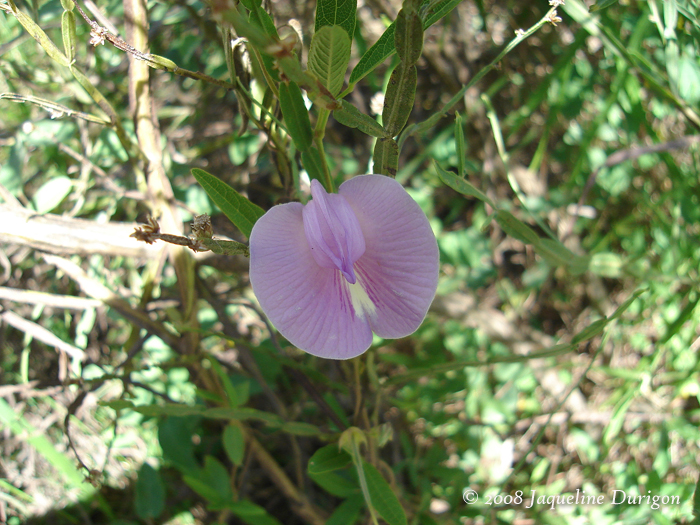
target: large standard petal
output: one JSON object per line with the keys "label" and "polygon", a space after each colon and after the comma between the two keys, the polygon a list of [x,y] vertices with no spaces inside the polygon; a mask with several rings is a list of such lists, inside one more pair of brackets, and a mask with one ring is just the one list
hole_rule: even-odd
{"label": "large standard petal", "polygon": [[333,359],[348,359],[361,354],[369,348],[372,340],[372,334],[367,317],[357,314],[353,308],[350,287],[339,270],[320,267],[311,253],[305,233],[302,215],[303,205],[299,203],[289,203],[273,207],[256,222],[250,237],[250,279],[253,290],[263,310],[281,334],[297,347],[316,356]]}
{"label": "large standard petal", "polygon": [[358,282],[365,290],[375,309],[369,317],[371,328],[378,336],[386,338],[397,338],[409,335],[420,326],[435,295],[437,287],[439,267],[439,254],[436,240],[425,214],[400,184],[393,179],[382,175],[365,175],[352,178],[340,186],[339,193],[345,197],[355,213],[363,232],[366,249],[364,255],[354,264]]}

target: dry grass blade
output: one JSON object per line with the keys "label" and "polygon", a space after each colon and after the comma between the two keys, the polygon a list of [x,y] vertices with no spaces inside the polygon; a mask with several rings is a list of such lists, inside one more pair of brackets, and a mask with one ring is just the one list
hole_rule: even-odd
{"label": "dry grass blade", "polygon": [[4,287],[0,287],[0,299],[4,299],[15,302],[27,304],[33,304],[65,309],[78,310],[83,310],[99,306],[103,303],[97,299],[93,299],[63,295]]}
{"label": "dry grass blade", "polygon": [[104,304],[113,308],[129,321],[159,337],[167,344],[177,349],[180,345],[179,337],[167,330],[162,324],[152,320],[145,312],[135,309],[126,301],[97,281],[91,278],[78,265],[60,257],[52,255],[44,255],[44,259],[64,272],[79,285],[83,292],[92,298],[100,300]]}
{"label": "dry grass blade", "polygon": [[86,357],[84,351],[64,341],[45,328],[10,311],[5,311],[0,313],[0,317],[4,322],[42,342],[59,350],[64,352],[73,358],[82,360]]}

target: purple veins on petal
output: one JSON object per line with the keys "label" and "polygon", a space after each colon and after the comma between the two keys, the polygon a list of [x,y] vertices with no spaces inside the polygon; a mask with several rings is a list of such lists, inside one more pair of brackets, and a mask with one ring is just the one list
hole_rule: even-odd
{"label": "purple veins on petal", "polygon": [[427,219],[417,204],[396,180],[380,175],[357,176],[341,185],[338,194],[327,194],[318,181],[312,181],[312,200],[305,206],[295,202],[273,207],[255,224],[250,239],[250,280],[260,305],[276,328],[294,345],[314,355],[335,359],[348,359],[363,353],[371,344],[373,331],[383,338],[403,337],[412,333],[420,326],[434,297],[437,285],[439,260],[437,244]]}

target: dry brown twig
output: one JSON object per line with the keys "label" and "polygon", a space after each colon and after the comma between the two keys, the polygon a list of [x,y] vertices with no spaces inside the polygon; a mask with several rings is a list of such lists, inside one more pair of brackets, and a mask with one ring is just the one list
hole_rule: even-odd
{"label": "dry brown twig", "polygon": [[161,240],[167,243],[186,247],[197,253],[211,250],[214,254],[225,255],[235,255],[242,254],[249,257],[249,250],[247,246],[236,241],[213,239],[213,231],[210,217],[206,214],[195,216],[191,228],[194,235],[190,237],[161,233],[159,224],[153,217],[149,216],[146,224],[136,228],[130,236],[148,244],[153,244],[157,240]]}
{"label": "dry brown twig", "polygon": [[167,71],[178,75],[208,82],[231,90],[236,87],[229,82],[223,81],[202,73],[181,68],[167,58],[140,51],[120,37],[91,19],[75,0],[74,3],[83,19],[88,23],[91,29],[91,34],[90,44],[94,46],[102,45],[107,41],[120,50],[130,54],[138,60],[146,62],[151,67],[158,69]]}

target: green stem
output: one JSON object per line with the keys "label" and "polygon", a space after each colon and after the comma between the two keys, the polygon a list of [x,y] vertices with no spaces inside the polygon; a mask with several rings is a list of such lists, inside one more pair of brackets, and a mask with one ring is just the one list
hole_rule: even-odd
{"label": "green stem", "polygon": [[497,115],[489,98],[483,93],[481,99],[487,109],[487,117],[491,125],[498,152],[505,169],[508,181],[512,189],[522,206],[546,234],[556,241],[557,237],[540,217],[529,209],[526,202],[526,196],[522,191],[517,180],[511,172],[510,168],[509,155],[505,146]]}
{"label": "green stem", "polygon": [[488,73],[497,66],[500,61],[512,50],[523,41],[536,32],[547,23],[549,23],[551,18],[556,11],[556,8],[552,8],[534,25],[526,31],[518,34],[501,52],[494,60],[481,70],[447,102],[447,104],[438,112],[425,121],[408,126],[399,136],[398,143],[400,151],[405,140],[412,135],[429,129],[436,125],[438,121],[442,118],[462,99],[467,90],[478,82]]}
{"label": "green stem", "polygon": [[321,160],[324,180],[323,181],[327,191],[330,193],[335,191],[328,166],[324,147],[323,140],[328,119],[330,115],[330,111],[326,109],[320,109],[317,120],[314,132],[314,142],[318,150]]}
{"label": "green stem", "polygon": [[15,93],[0,93],[0,99],[5,99],[21,103],[29,102],[36,105],[50,112],[52,118],[60,118],[64,116],[79,118],[87,121],[105,125],[110,125],[110,120],[90,114],[70,109],[66,106],[44,99],[30,95],[23,95]]}

